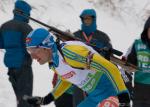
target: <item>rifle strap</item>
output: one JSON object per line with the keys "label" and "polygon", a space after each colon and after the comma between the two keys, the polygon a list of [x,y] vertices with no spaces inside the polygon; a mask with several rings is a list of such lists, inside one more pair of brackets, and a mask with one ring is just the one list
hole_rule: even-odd
{"label": "rifle strap", "polygon": [[91,61],[93,57],[93,53],[90,51],[89,50],[88,55],[86,59],[87,69],[91,69],[90,68]]}
{"label": "rifle strap", "polygon": [[65,61],[64,55],[61,49],[60,39],[58,38],[57,37],[56,42],[57,48],[58,50],[62,56]]}
{"label": "rifle strap", "polygon": [[[65,60],[64,54],[63,53],[61,49],[60,39],[58,38],[57,37],[56,42],[57,48],[60,53],[62,56],[65,62],[67,63]],[[90,66],[91,60],[93,56],[94,55],[90,52],[89,52],[86,60],[87,62],[87,68],[91,67]],[[82,68],[76,67],[71,66],[72,68],[84,70],[86,68]]]}

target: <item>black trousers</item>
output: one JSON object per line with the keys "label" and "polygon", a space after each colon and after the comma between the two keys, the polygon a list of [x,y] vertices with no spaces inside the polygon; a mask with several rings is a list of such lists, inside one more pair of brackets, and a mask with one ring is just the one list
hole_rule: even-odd
{"label": "black trousers", "polygon": [[85,96],[85,92],[80,89],[81,88],[75,87],[73,97],[74,97],[74,101],[75,107],[77,107],[77,105],[78,105],[84,100]]}
{"label": "black trousers", "polygon": [[55,102],[55,107],[74,107],[74,103],[73,96],[72,94],[65,93],[61,96],[56,100],[55,100],[54,104]]}
{"label": "black trousers", "polygon": [[136,82],[134,88],[133,93],[134,91],[133,96],[133,107],[150,107],[150,85],[143,84],[137,83]]}
{"label": "black trousers", "polygon": [[125,82],[125,84],[127,88],[129,91],[131,100],[133,100],[133,88],[134,88],[132,84],[133,78],[133,73],[129,74],[130,73],[125,72],[126,76],[128,77],[129,81]]}
{"label": "black trousers", "polygon": [[30,60],[26,60],[22,65],[20,68],[8,68],[8,72],[9,80],[11,83],[15,93],[17,100],[17,107],[33,107],[27,103],[27,102],[22,99],[23,96],[26,95],[32,96],[33,84],[33,77],[31,65],[30,63],[32,62]]}

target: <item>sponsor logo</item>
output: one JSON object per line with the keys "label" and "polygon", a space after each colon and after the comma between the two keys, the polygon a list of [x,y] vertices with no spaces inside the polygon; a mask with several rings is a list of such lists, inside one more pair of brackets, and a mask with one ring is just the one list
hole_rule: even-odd
{"label": "sponsor logo", "polygon": [[81,83],[77,85],[81,86],[85,85],[90,79],[91,81],[92,76],[93,76],[90,72],[85,79],[80,82]]}
{"label": "sponsor logo", "polygon": [[32,39],[33,38],[26,38],[26,43],[30,43]]}
{"label": "sponsor logo", "polygon": [[142,44],[140,44],[137,46],[138,50],[145,49],[146,49],[146,45]]}
{"label": "sponsor logo", "polygon": [[86,88],[85,86],[83,90],[88,92],[89,91],[92,89],[96,81],[94,77],[87,85]]}
{"label": "sponsor logo", "polygon": [[62,76],[63,79],[68,79],[74,76],[75,75],[77,74],[73,71],[70,71],[70,72],[63,75]]}

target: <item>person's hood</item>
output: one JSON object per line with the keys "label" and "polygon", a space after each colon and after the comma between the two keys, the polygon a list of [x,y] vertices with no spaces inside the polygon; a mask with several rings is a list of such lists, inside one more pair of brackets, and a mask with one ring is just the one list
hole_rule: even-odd
{"label": "person's hood", "polygon": [[[92,33],[96,31],[97,27],[96,22],[96,13],[94,9],[86,9],[84,10],[83,10],[80,16],[82,22],[81,26],[81,30],[85,32],[88,37],[91,33]],[[91,25],[90,26],[86,26],[83,22],[83,17],[85,16],[89,16],[93,17],[93,21]]]}
{"label": "person's hood", "polygon": [[150,47],[150,39],[148,39],[148,28],[150,28],[150,16],[145,23],[143,31],[141,34],[141,40]]}
{"label": "person's hood", "polygon": [[[27,2],[19,0],[17,0],[15,3],[14,11],[16,10],[20,10],[24,12],[27,16],[30,16],[31,8],[31,7]],[[22,16],[17,14],[14,12],[14,18],[15,20],[24,21],[22,22],[27,22],[28,24],[29,21],[30,20]]]}
{"label": "person's hood", "polygon": [[95,17],[96,19],[96,13],[94,9],[85,9],[85,11],[84,9],[80,15],[80,18],[84,18],[83,17],[88,15],[91,16]]}

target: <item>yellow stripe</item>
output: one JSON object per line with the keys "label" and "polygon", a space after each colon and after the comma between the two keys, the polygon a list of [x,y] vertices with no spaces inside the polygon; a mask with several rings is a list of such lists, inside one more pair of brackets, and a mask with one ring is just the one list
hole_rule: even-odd
{"label": "yellow stripe", "polygon": [[[98,54],[94,54],[92,61],[95,63],[100,64],[98,65],[102,67],[98,67],[101,69],[97,72],[104,72],[112,82],[112,83],[117,90],[118,91],[122,91],[126,90],[126,87],[122,78],[119,70],[116,66],[116,65],[113,64],[104,58],[100,55]],[[63,47],[75,54],[79,54],[81,56],[86,58],[88,54],[89,50],[86,47],[78,45],[70,45]],[[84,63],[79,62],[65,57],[66,62],[70,65],[74,67],[86,68],[86,64]],[[93,69],[96,71],[97,71],[96,69],[92,68]],[[75,57],[74,59],[76,59]]]}
{"label": "yellow stripe", "polygon": [[[52,93],[55,99],[59,98],[64,92],[72,86],[72,84],[66,81],[64,80],[66,79],[64,79],[59,76],[60,79],[59,80],[53,90]],[[52,67],[51,69],[56,73],[58,74],[56,70]]]}
{"label": "yellow stripe", "polygon": [[[120,73],[119,69],[113,64],[107,60],[103,58],[103,57],[98,54],[94,54],[92,61],[93,61],[99,64],[105,68],[107,70],[103,70],[103,71],[109,78],[112,82],[112,85],[113,83],[116,87],[117,89],[118,87],[118,91],[122,91],[126,90],[126,87]],[[105,71],[107,72],[104,72]]]}
{"label": "yellow stripe", "polygon": [[57,86],[53,89],[52,93],[55,99],[59,98],[62,94],[72,86],[72,84],[66,81],[60,81]]}
{"label": "yellow stripe", "polygon": [[[75,55],[70,54],[72,55],[72,58],[74,55],[74,58],[70,59],[70,58],[64,56],[65,58],[65,60],[68,64],[69,62],[69,66],[70,65],[73,67],[82,68],[86,68],[86,63],[81,62],[77,61],[79,59],[80,60],[82,60],[78,58],[84,57],[86,59],[87,56],[89,51],[88,50],[86,47],[77,45],[68,45],[64,47],[66,51],[67,50],[69,50]],[[76,56],[78,55],[82,57],[80,57]],[[76,59],[76,60],[72,60],[75,59]]]}

